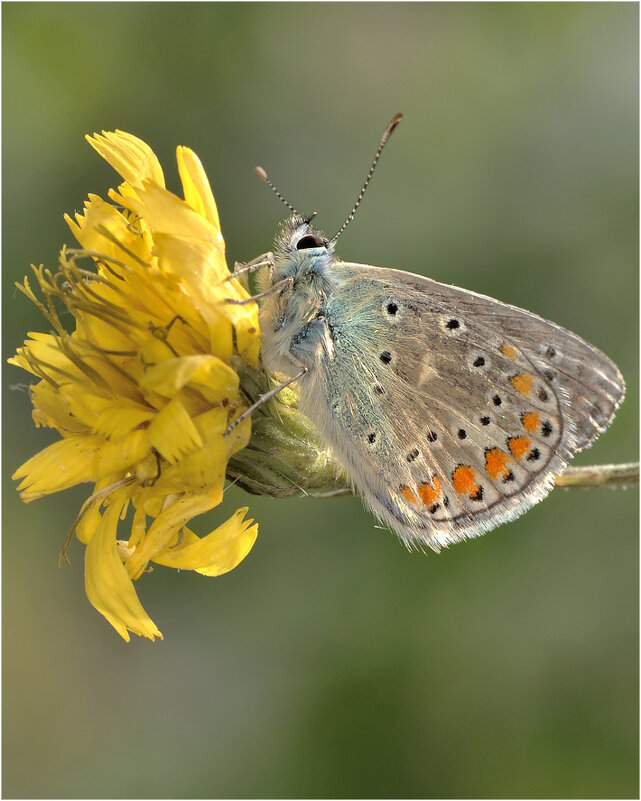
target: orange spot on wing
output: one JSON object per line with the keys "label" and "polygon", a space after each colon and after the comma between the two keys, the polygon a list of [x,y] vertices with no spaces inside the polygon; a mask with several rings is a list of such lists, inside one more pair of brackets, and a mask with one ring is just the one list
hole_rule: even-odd
{"label": "orange spot on wing", "polygon": [[458,493],[467,495],[471,497],[479,492],[480,487],[476,482],[473,468],[467,465],[458,465],[452,475],[452,479],[454,488]]}
{"label": "orange spot on wing", "polygon": [[510,380],[514,388],[519,392],[526,394],[531,393],[533,379],[531,375],[527,374],[519,374],[512,377]]}
{"label": "orange spot on wing", "polygon": [[496,480],[501,477],[508,475],[510,472],[509,468],[506,466],[511,457],[508,453],[498,448],[491,448],[486,451],[485,458],[485,469],[491,479]]}
{"label": "orange spot on wing", "polygon": [[416,505],[418,502],[416,496],[409,487],[405,486],[400,486],[399,490],[404,499],[409,502]]}
{"label": "orange spot on wing", "polygon": [[539,414],[535,411],[531,411],[523,414],[521,419],[524,427],[526,430],[532,432],[538,430],[540,422]]}
{"label": "orange spot on wing", "polygon": [[511,359],[516,359],[518,352],[516,348],[505,343],[501,345],[500,350],[504,355]]}
{"label": "orange spot on wing", "polygon": [[436,502],[441,497],[442,491],[440,480],[438,476],[434,476],[431,486],[428,482],[421,483],[418,488],[419,496],[421,501],[424,506],[430,506]]}
{"label": "orange spot on wing", "polygon": [[521,459],[530,449],[532,443],[528,437],[523,436],[519,437],[512,437],[508,439],[508,446],[513,456],[517,459]]}

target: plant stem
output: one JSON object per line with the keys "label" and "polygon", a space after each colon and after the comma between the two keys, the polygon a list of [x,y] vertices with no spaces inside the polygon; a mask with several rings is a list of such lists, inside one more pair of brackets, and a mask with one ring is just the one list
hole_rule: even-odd
{"label": "plant stem", "polygon": [[557,487],[572,488],[579,487],[583,488],[606,487],[627,487],[639,484],[639,462],[633,463],[599,465],[580,467],[568,467],[561,475],[557,477],[555,482]]}

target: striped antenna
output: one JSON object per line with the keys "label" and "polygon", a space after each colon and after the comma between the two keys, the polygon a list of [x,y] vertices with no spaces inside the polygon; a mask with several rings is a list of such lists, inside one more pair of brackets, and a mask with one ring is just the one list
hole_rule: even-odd
{"label": "striped antenna", "polygon": [[272,190],[276,195],[284,204],[288,208],[295,214],[300,214],[284,197],[277,189],[268,177],[266,171],[262,167],[258,166],[253,169],[258,176],[258,177],[266,183]]}
{"label": "striped antenna", "polygon": [[374,158],[364,183],[352,210],[339,230],[330,241],[334,243],[354,218],[356,212],[361,202],[376,167],[377,163],[386,144],[392,133],[403,118],[403,114],[398,113],[390,122],[385,129],[382,136]]}

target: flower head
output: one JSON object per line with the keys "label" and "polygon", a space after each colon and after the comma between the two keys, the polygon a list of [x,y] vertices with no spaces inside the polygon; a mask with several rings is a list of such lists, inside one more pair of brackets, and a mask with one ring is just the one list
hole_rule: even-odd
{"label": "flower head", "polygon": [[[150,562],[213,576],[232,570],[247,554],[255,541],[258,526],[245,518],[246,508],[240,509],[210,533],[199,538],[188,526],[190,520],[220,504],[228,461],[249,442],[251,423],[246,418],[225,437],[226,428],[247,408],[234,364],[256,367],[260,345],[256,304],[227,304],[227,298],[248,298],[247,292],[228,272],[216,205],[201,163],[191,150],[179,146],[176,154],[185,200],[167,191],[158,158],[143,141],[120,131],[87,137],[89,142],[120,174],[125,182],[108,193],[111,203],[91,194],[81,214],[66,219],[81,248],[61,250],[58,272],[33,267],[42,300],[35,294],[27,278],[19,288],[42,310],[53,330],[49,333],[33,333],[10,361],[41,379],[31,389],[34,424],[54,428],[62,438],[23,464],[14,474],[23,500],[30,501],[85,481],[95,485],[73,528],[85,546],[85,581],[88,598],[127,641],[130,632],[149,637],[162,636],[139,602],[132,582],[148,570]],[[75,325],[71,332],[63,326],[61,311],[71,312]],[[127,537],[118,539],[118,531],[126,528]]]}

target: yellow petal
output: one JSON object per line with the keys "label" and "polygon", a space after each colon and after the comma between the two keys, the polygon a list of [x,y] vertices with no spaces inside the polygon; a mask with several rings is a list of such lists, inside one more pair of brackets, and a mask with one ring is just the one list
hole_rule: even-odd
{"label": "yellow petal", "polygon": [[208,576],[218,576],[230,571],[242,561],[252,548],[257,536],[258,526],[251,519],[247,520],[243,519],[248,510],[247,506],[237,510],[235,514],[224,523],[202,539],[187,529],[178,545],[168,548],[154,557],[153,562],[178,569],[191,569]]}
{"label": "yellow petal", "polygon": [[185,201],[196,211],[207,219],[219,232],[219,242],[224,249],[224,245],[220,231],[219,217],[214,197],[207,176],[197,155],[187,147],[179,146],[177,150],[177,162],[184,193]]}
{"label": "yellow petal", "polygon": [[31,388],[31,397],[33,405],[33,417],[35,424],[54,428],[65,434],[86,434],[89,430],[87,424],[78,418],[73,409],[73,396],[60,392],[58,388],[43,380]]}
{"label": "yellow petal", "polygon": [[142,387],[158,393],[172,399],[187,384],[198,387],[201,385],[213,391],[221,398],[235,397],[238,389],[239,381],[238,375],[222,361],[215,356],[207,354],[197,354],[176,359],[168,359],[156,365],[149,367],[139,382]]}
{"label": "yellow petal", "polygon": [[145,179],[151,179],[161,186],[165,186],[163,171],[157,158],[151,149],[145,142],[130,134],[118,130],[114,132],[107,132],[103,131],[103,135],[85,136],[88,142],[130,185],[136,187],[140,186]]}
{"label": "yellow petal", "polygon": [[152,234],[156,232],[167,233],[181,237],[201,239],[215,243],[218,239],[217,231],[206,219],[196,212],[185,202],[169,191],[152,182],[145,182],[141,188],[137,187],[135,191],[136,197],[124,197],[111,190],[109,196],[115,201],[120,203],[143,218],[150,228]]}
{"label": "yellow petal", "polygon": [[126,564],[127,573],[133,579],[139,578],[150,560],[154,560],[157,555],[162,552],[171,544],[177,541],[180,529],[195,516],[211,509],[219,502],[219,498],[211,495],[191,495],[178,498],[166,506],[156,518]]}
{"label": "yellow petal", "polygon": [[90,194],[89,200],[85,201],[83,213],[76,213],[74,221],[68,214],[64,218],[76,239],[85,248],[123,262],[128,262],[128,252],[141,261],[145,262],[149,260],[152,241],[132,228],[124,215],[111,204],[107,203],[98,196]]}
{"label": "yellow petal", "polygon": [[171,468],[163,472],[159,486],[168,490],[172,487],[176,492],[184,491],[196,494],[206,494],[221,493],[224,485],[226,466],[230,453],[230,448],[235,446],[236,438],[223,436],[228,424],[228,409],[219,407],[210,410],[194,418],[193,421],[203,443],[202,447],[185,456]]}
{"label": "yellow petal", "polygon": [[[30,360],[26,358],[27,352],[32,360],[44,366],[49,374],[56,379],[65,378],[82,379],[83,373],[77,369],[60,347],[60,338],[54,335],[36,332],[28,332],[29,339],[25,341],[25,347],[18,349],[17,356],[20,360],[18,366],[23,367],[33,373],[37,374],[30,365]],[[13,363],[18,364],[14,357]]]}
{"label": "yellow petal", "polygon": [[129,641],[129,631],[153,640],[156,636],[162,638],[161,633],[142,607],[119,555],[116,539],[117,525],[126,500],[121,493],[114,496],[111,503],[104,513],[94,535],[88,543],[85,556],[85,585],[88,598],[91,603],[108,621],[125,640]]}
{"label": "yellow petal", "polygon": [[[86,545],[94,535],[102,520],[100,512],[100,502],[91,503],[87,502],[82,511],[76,524],[75,533],[78,540]],[[95,488],[98,489],[98,484]]]}
{"label": "yellow petal", "polygon": [[149,441],[169,463],[175,462],[182,456],[203,445],[202,441],[192,420],[182,403],[178,399],[174,399],[164,406],[152,421],[147,430]]}
{"label": "yellow petal", "polygon": [[217,254],[214,245],[204,241],[182,239],[173,236],[157,233],[154,237],[156,255],[161,270],[167,274],[170,270],[185,281],[184,302],[175,308],[176,312],[187,319],[195,309],[208,328],[208,342],[205,349],[225,359],[234,353],[233,334],[230,319],[238,319],[241,325],[245,325],[257,332],[258,320],[256,303],[241,306],[225,303],[224,297],[247,297],[245,290],[234,290],[231,282],[223,284],[223,279],[229,275],[226,264],[221,254]]}
{"label": "yellow petal", "polygon": [[120,406],[115,406],[112,401],[110,407],[104,408],[95,421],[93,427],[93,433],[115,441],[120,439],[131,432],[136,427],[151,420],[155,414],[154,410],[147,410],[140,408]]}
{"label": "yellow petal", "polygon": [[88,436],[76,436],[67,438],[52,444],[23,464],[13,475],[13,479],[24,478],[18,488],[23,500],[27,502],[51,493],[66,489],[80,482],[91,481],[95,479],[93,459],[104,443],[103,438]]}
{"label": "yellow petal", "polygon": [[98,480],[109,478],[133,469],[136,465],[150,455],[151,447],[147,430],[138,429],[114,442],[109,441],[105,442],[102,448],[96,454],[93,466],[93,470]]}
{"label": "yellow petal", "polygon": [[[171,272],[184,278],[189,284],[191,291],[197,291],[206,300],[212,302],[219,298],[226,296],[230,297],[234,296],[229,286],[222,283],[229,275],[223,250],[213,242],[195,237],[182,237],[159,231],[154,234],[154,254],[158,257],[159,265],[166,273]],[[248,293],[241,287],[239,297],[248,297]]]}
{"label": "yellow petal", "polygon": [[127,545],[129,549],[133,549],[138,545],[145,533],[146,529],[146,516],[144,510],[141,508],[135,508],[130,536]]}
{"label": "yellow petal", "polygon": [[258,316],[258,305],[254,303],[239,305],[226,303],[220,304],[219,309],[231,322],[235,329],[238,355],[248,364],[257,367],[261,341],[260,338]]}
{"label": "yellow petal", "polygon": [[[113,404],[113,399],[88,390],[97,388],[73,382],[69,382],[59,388],[59,394],[71,414],[89,428],[93,428],[103,411]],[[101,433],[97,431],[91,432],[97,435]]]}

